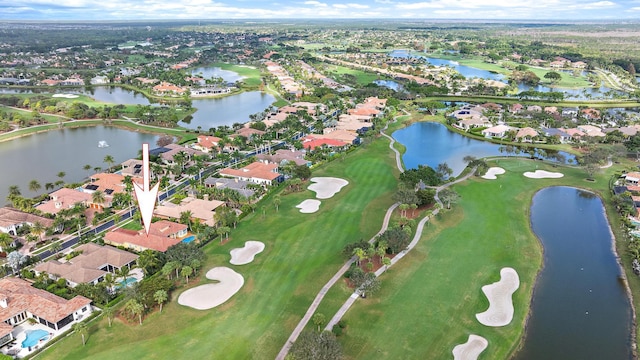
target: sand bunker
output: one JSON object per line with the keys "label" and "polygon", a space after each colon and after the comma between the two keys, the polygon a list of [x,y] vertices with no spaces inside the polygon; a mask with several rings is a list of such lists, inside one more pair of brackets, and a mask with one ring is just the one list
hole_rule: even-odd
{"label": "sand bunker", "polygon": [[499,167],[492,167],[488,169],[485,175],[481,176],[482,178],[486,179],[493,180],[497,179],[496,175],[500,175],[505,173],[505,171],[503,168]]}
{"label": "sand bunker", "polygon": [[295,207],[299,208],[301,213],[314,213],[318,211],[321,204],[321,201],[314,199],[307,199],[302,202]]}
{"label": "sand bunker", "polygon": [[564,176],[562,173],[554,172],[550,172],[542,170],[537,170],[534,172],[526,172],[523,174],[525,177],[538,179],[549,178],[560,178]]}
{"label": "sand bunker", "polygon": [[73,98],[77,98],[80,96],[73,94],[55,94],[51,96],[55,98],[67,98],[71,99]]}
{"label": "sand bunker", "polygon": [[182,305],[191,307],[198,310],[207,310],[223,304],[242,288],[244,281],[243,277],[232,269],[225,267],[215,267],[206,273],[207,279],[220,281],[218,283],[206,284],[189,289],[183,292],[178,299],[178,303]]}
{"label": "sand bunker", "polygon": [[485,312],[476,314],[476,317],[482,325],[495,327],[504,326],[510,323],[513,317],[514,309],[512,301],[512,295],[519,287],[519,278],[517,272],[512,268],[504,268],[500,270],[501,279],[497,282],[483,286],[482,290],[486,296],[489,302],[489,308]]}
{"label": "sand bunker", "polygon": [[310,179],[314,184],[309,185],[308,188],[310,190],[316,192],[316,198],[321,199],[327,199],[332,197],[348,184],[348,181],[339,178],[329,177],[315,177]]}
{"label": "sand bunker", "polygon": [[454,356],[454,360],[476,360],[481,353],[486,349],[488,345],[488,341],[483,337],[471,334],[468,339],[466,343],[455,346],[452,352]]}
{"label": "sand bunker", "polygon": [[230,251],[231,258],[230,263],[234,265],[242,265],[250,263],[254,260],[256,254],[261,253],[264,249],[265,246],[264,243],[257,241],[246,241],[243,248],[235,248]]}

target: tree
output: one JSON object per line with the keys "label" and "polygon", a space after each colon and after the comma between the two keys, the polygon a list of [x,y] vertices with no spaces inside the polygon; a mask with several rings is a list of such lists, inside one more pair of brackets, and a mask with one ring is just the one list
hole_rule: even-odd
{"label": "tree", "polygon": [[229,228],[231,227],[224,226],[220,226],[222,227],[218,227],[216,231],[221,238],[221,244],[222,242],[222,236],[225,235],[225,239],[228,240],[228,235],[231,229]]}
{"label": "tree", "polygon": [[391,263],[391,259],[387,257],[383,257],[385,258],[382,258],[382,263],[385,267],[385,268],[384,272],[385,271],[389,268],[388,267]]}
{"label": "tree", "polygon": [[167,291],[161,289],[156,291],[153,296],[155,301],[157,302],[160,308],[160,312],[162,312],[163,303],[164,303],[167,301],[168,297]]}
{"label": "tree", "polygon": [[189,230],[191,230],[191,219],[193,215],[191,211],[189,210],[188,210],[180,213],[180,217],[179,222],[182,224],[187,225]]}
{"label": "tree", "polygon": [[13,242],[13,238],[8,234],[1,232],[0,233],[0,250],[6,253],[9,247]]}
{"label": "tree", "polygon": [[33,192],[36,192],[41,189],[42,186],[41,185],[38,181],[34,179],[29,182],[29,190]]}
{"label": "tree", "polygon": [[387,230],[379,236],[378,241],[384,241],[388,244],[390,251],[394,254],[399,252],[403,250],[407,247],[410,242],[409,236],[402,228],[398,227],[394,227]]}
{"label": "tree", "polygon": [[363,248],[357,247],[359,248],[354,248],[352,254],[357,257],[357,265],[360,266],[360,262],[364,259],[366,258],[366,252]]}
{"label": "tree", "polygon": [[279,195],[275,195],[273,199],[274,206],[276,207],[276,211],[279,211],[279,206],[281,202],[281,199]]}
{"label": "tree", "polygon": [[87,171],[87,177],[91,176],[90,175],[89,171],[92,169],[92,166],[88,164],[86,164],[83,166],[83,170]]}
{"label": "tree", "polygon": [[61,171],[57,173],[57,177],[59,177],[61,182],[64,184],[63,178],[67,175],[66,174],[64,171]]}
{"label": "tree", "polygon": [[142,325],[142,315],[144,311],[144,306],[135,299],[130,299],[125,305],[124,309],[130,313],[132,317],[138,316],[139,320],[139,324]]}
{"label": "tree", "polygon": [[26,262],[27,259],[25,255],[22,254],[17,251],[13,251],[7,255],[7,264],[12,268],[15,273],[17,273],[22,265]]}
{"label": "tree", "polygon": [[99,190],[97,190],[92,193],[92,201],[94,204],[101,205],[106,201],[106,198],[103,192]]}
{"label": "tree", "polygon": [[115,162],[114,157],[110,155],[106,155],[103,160],[108,166],[109,170],[112,167]]}
{"label": "tree", "polygon": [[448,165],[445,161],[442,163],[438,164],[436,171],[441,180],[443,181],[447,179],[452,175],[453,171]]}
{"label": "tree", "polygon": [[455,203],[458,201],[459,197],[457,193],[450,189],[442,189],[438,194],[438,196],[441,200],[442,201],[447,203],[447,209],[451,209],[451,203]]}
{"label": "tree", "polygon": [[321,326],[326,322],[326,318],[324,314],[320,313],[315,313],[313,316],[312,320],[313,322],[317,327],[318,332],[320,332]]}
{"label": "tree", "polygon": [[43,224],[38,221],[36,221],[31,228],[31,234],[39,238],[39,241],[42,241],[42,237],[44,233],[45,235],[46,229]]}
{"label": "tree", "polygon": [[553,83],[555,83],[561,80],[562,77],[560,73],[553,71],[548,71],[544,76],[544,78],[549,80]]}
{"label": "tree", "polygon": [[174,138],[168,135],[164,135],[157,140],[156,145],[160,147],[163,147],[173,143]]}
{"label": "tree", "polygon": [[84,322],[79,322],[74,324],[73,323],[72,329],[76,332],[80,334],[82,338],[83,346],[85,345],[85,335],[89,334],[88,333],[87,324]]}
{"label": "tree", "polygon": [[342,350],[339,343],[333,334],[329,331],[317,332],[307,330],[302,332],[296,341],[292,346],[289,352],[293,357],[294,359],[317,360],[338,360],[343,358]]}
{"label": "tree", "polygon": [[181,270],[181,275],[186,278],[187,284],[189,281],[189,276],[193,274],[193,270],[190,266],[186,265],[188,266],[183,266]]}
{"label": "tree", "polygon": [[104,316],[108,319],[109,326],[110,328],[112,324],[113,314],[114,316],[114,311],[113,307],[109,306],[103,308],[103,312]]}

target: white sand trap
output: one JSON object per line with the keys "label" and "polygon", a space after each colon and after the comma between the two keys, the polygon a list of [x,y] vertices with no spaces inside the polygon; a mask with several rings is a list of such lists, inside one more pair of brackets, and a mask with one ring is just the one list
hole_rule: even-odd
{"label": "white sand trap", "polygon": [[486,296],[489,302],[489,308],[485,312],[476,314],[476,317],[482,325],[495,327],[504,326],[510,323],[513,317],[514,309],[512,301],[512,295],[519,287],[519,278],[517,272],[512,268],[502,268],[500,272],[501,278],[498,282],[483,286],[482,290]]}
{"label": "white sand trap", "polygon": [[481,353],[486,349],[488,345],[488,341],[484,338],[477,335],[471,334],[468,339],[466,343],[457,345],[454,348],[452,352],[454,356],[454,360],[476,360]]}
{"label": "white sand trap", "polygon": [[207,310],[223,304],[242,288],[244,281],[243,276],[228,267],[216,267],[206,272],[206,277],[211,280],[215,280],[219,281],[218,283],[206,284],[189,289],[183,292],[178,299],[178,303],[182,305],[191,307],[198,310]]}
{"label": "white sand trap", "polygon": [[549,178],[561,178],[564,176],[562,173],[554,172],[550,172],[543,170],[537,170],[534,172],[526,172],[523,174],[525,177],[538,179]]}
{"label": "white sand trap", "polygon": [[481,176],[482,178],[492,180],[498,179],[496,175],[500,175],[505,173],[505,171],[503,168],[499,167],[492,167],[488,169],[485,175]]}
{"label": "white sand trap", "polygon": [[318,211],[321,204],[321,201],[314,199],[307,199],[302,202],[295,207],[299,208],[301,213],[314,213]]}
{"label": "white sand trap", "polygon": [[77,98],[80,96],[73,94],[55,94],[51,96],[55,98],[67,98],[71,99],[73,98]]}
{"label": "white sand trap", "polygon": [[243,248],[235,248],[230,251],[231,258],[230,263],[234,265],[244,265],[250,263],[254,260],[255,256],[263,251],[265,247],[264,243],[257,241],[246,241]]}
{"label": "white sand trap", "polygon": [[345,186],[349,183],[348,181],[343,179],[331,177],[315,177],[310,179],[314,184],[309,185],[308,188],[310,190],[316,192],[316,198],[321,199],[327,199],[333,197],[337,193]]}

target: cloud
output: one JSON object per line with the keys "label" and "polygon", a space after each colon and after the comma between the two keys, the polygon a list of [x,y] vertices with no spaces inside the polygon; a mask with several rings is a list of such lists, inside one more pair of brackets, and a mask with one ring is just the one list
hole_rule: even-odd
{"label": "cloud", "polygon": [[317,1],[305,1],[304,4],[306,5],[310,5],[322,7],[327,7],[327,5],[326,3],[322,3]]}

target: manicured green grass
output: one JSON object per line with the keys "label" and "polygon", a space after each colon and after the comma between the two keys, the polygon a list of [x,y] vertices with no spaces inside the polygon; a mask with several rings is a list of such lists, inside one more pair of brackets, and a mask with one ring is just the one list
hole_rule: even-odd
{"label": "manicured green grass", "polygon": [[[282,196],[279,211],[275,210],[271,197],[266,198],[254,213],[245,218],[231,234],[231,242],[222,246],[214,242],[204,247],[208,256],[205,270],[215,266],[230,266],[244,276],[245,284],[238,294],[220,307],[207,311],[198,311],[178,305],[175,299],[184,288],[176,292],[161,314],[154,312],[145,319],[143,325],[125,324],[118,319],[110,329],[105,319],[90,327],[88,343],[83,348],[80,338],[75,335],[63,340],[42,354],[42,358],[55,359],[169,359],[273,359],[320,289],[345,261],[340,253],[343,245],[363,238],[368,239],[378,231],[384,214],[392,202],[391,196],[395,189],[397,173],[385,139],[368,144],[365,150],[359,150],[314,171],[313,176],[337,176],[348,180],[350,184],[333,198],[325,200],[316,214],[301,214],[294,206],[315,194],[309,191]],[[229,249],[242,246],[246,240],[259,240],[266,244],[264,252],[258,255],[253,263],[238,267],[229,265]],[[209,282],[201,276],[189,285]]]}
{"label": "manicured green grass", "polygon": [[251,86],[257,86],[261,84],[260,70],[254,67],[250,66],[237,65],[225,63],[215,63],[211,66],[218,67],[224,70],[232,71],[237,73],[241,76],[246,77],[242,80],[248,85]]}
{"label": "manicured green grass", "polygon": [[[349,327],[340,341],[349,359],[450,359],[453,346],[466,342],[468,334],[477,334],[489,340],[489,346],[482,355],[483,359],[507,359],[517,346],[522,335],[535,278],[542,263],[542,248],[529,228],[529,209],[533,194],[541,188],[556,185],[566,185],[592,188],[606,193],[609,170],[593,183],[584,181],[586,175],[582,170],[573,168],[556,168],[533,161],[521,159],[500,160],[497,165],[505,168],[507,172],[494,181],[473,178],[454,187],[462,199],[449,211],[445,211],[426,227],[421,241],[413,251],[381,277],[382,291],[364,300],[360,299],[344,317]],[[499,280],[499,269],[508,266],[515,268],[520,275],[520,287],[514,295],[515,315],[510,325],[498,328],[485,327],[476,321],[475,314],[487,310],[488,302],[481,291],[482,286]],[[562,179],[527,179],[521,173],[537,168],[565,173]]]}
{"label": "manicured green grass", "polygon": [[358,84],[361,85],[365,85],[382,78],[380,75],[372,73],[365,72],[361,70],[353,69],[346,67],[338,65],[331,64],[327,64],[327,73],[324,74],[332,78],[331,74],[335,79],[335,75],[339,76],[345,74],[349,74],[355,76]]}

